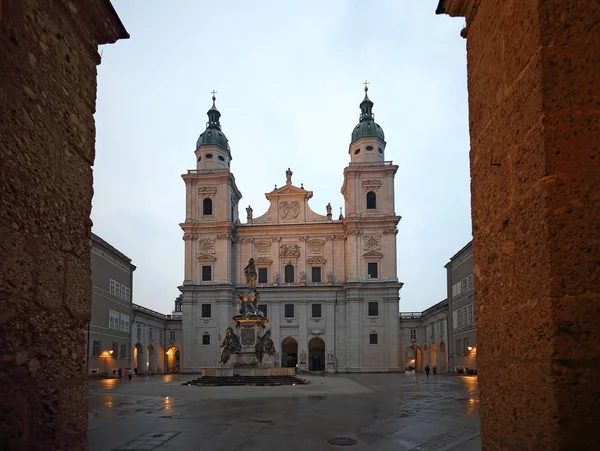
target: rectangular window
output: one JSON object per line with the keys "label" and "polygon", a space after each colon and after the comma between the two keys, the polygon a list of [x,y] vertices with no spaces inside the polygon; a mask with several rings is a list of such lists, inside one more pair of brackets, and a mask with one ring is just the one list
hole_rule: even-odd
{"label": "rectangular window", "polygon": [[110,280],[110,293],[114,295],[116,295],[116,290],[117,282],[111,279]]}
{"label": "rectangular window", "polygon": [[176,331],[172,330],[170,332],[170,341],[172,342],[176,341]]}
{"label": "rectangular window", "polygon": [[267,268],[259,268],[258,271],[258,282],[261,283],[268,283],[268,272]]}
{"label": "rectangular window", "polygon": [[467,307],[466,306],[462,308],[463,323],[463,327],[468,325],[469,324],[468,321]]}
{"label": "rectangular window", "polygon": [[212,316],[212,305],[210,304],[202,304],[201,317],[204,318],[211,318]]}
{"label": "rectangular window", "polygon": [[101,342],[99,341],[93,341],[92,351],[92,355],[94,355],[96,356],[100,354],[101,344]]}
{"label": "rectangular window", "polygon": [[205,345],[210,345],[210,335],[208,334],[203,334],[202,337],[202,344]]}
{"label": "rectangular window", "polygon": [[458,310],[454,310],[452,313],[452,325],[453,329],[457,329],[459,327],[458,324]]}
{"label": "rectangular window", "polygon": [[121,358],[126,358],[127,356],[127,345],[125,344],[121,344],[120,349],[120,354]]}
{"label": "rectangular window", "polygon": [[141,324],[137,324],[137,334],[138,338],[140,338],[142,334],[142,326]]}
{"label": "rectangular window", "polygon": [[312,282],[321,282],[321,267],[313,267],[311,268],[312,272]]}
{"label": "rectangular window", "polygon": [[467,278],[465,278],[461,280],[461,293],[467,291]]}
{"label": "rectangular window", "polygon": [[368,277],[371,279],[377,279],[378,277],[378,263],[374,262],[369,262],[368,265]]}
{"label": "rectangular window", "polygon": [[128,288],[126,288],[126,298],[124,298],[128,301],[131,301],[131,290]]}
{"label": "rectangular window", "polygon": [[412,340],[416,340],[417,338],[417,330],[415,329],[410,329],[410,339]]}
{"label": "rectangular window", "polygon": [[369,344],[374,345],[378,344],[378,334],[375,333],[371,333],[369,336]]}
{"label": "rectangular window", "polygon": [[461,355],[463,354],[462,345],[462,341],[461,339],[457,339],[456,342],[456,349],[455,351],[456,355]]}
{"label": "rectangular window", "polygon": [[120,323],[120,313],[117,311],[110,309],[109,310],[109,329],[117,330],[121,330]]}
{"label": "rectangular window", "polygon": [[258,306],[258,310],[263,313],[264,317],[268,317],[267,313],[268,309],[267,308],[267,304],[259,304]]}
{"label": "rectangular window", "polygon": [[462,310],[464,309],[460,308],[457,310],[458,322],[458,328],[460,328],[464,327],[464,318],[462,312]]}
{"label": "rectangular window", "polygon": [[452,295],[453,297],[457,296],[461,294],[461,283],[460,281],[452,285]]}
{"label": "rectangular window", "polygon": [[472,274],[467,277],[467,289],[473,289],[473,276]]}
{"label": "rectangular window", "polygon": [[474,318],[474,306],[473,304],[469,304],[467,307],[467,312],[468,324],[471,325],[475,323]]}
{"label": "rectangular window", "polygon": [[118,358],[119,356],[118,351],[119,353],[119,345],[117,342],[113,342],[112,344],[112,348],[111,348],[113,352],[112,353],[112,357],[114,358]]}
{"label": "rectangular window", "polygon": [[378,302],[376,301],[371,301],[369,302],[368,303],[368,316],[379,316],[378,307]]}
{"label": "rectangular window", "polygon": [[321,318],[322,314],[321,308],[321,304],[320,303],[318,304],[312,304],[312,318]]}
{"label": "rectangular window", "polygon": [[294,318],[295,314],[294,304],[285,304],[284,308],[284,312],[285,318]]}
{"label": "rectangular window", "polygon": [[129,315],[123,314],[121,314],[121,318],[123,326],[123,327],[122,331],[127,332],[131,331],[130,330],[130,319]]}
{"label": "rectangular window", "polygon": [[212,279],[212,268],[213,267],[204,265],[203,267],[202,265],[202,281],[211,281]]}

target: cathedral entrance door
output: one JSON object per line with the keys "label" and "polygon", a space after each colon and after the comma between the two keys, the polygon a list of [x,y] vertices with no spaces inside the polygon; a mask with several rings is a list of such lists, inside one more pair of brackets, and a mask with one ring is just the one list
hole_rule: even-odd
{"label": "cathedral entrance door", "polygon": [[316,337],[311,339],[309,343],[309,371],[325,371],[325,342],[320,338]]}
{"label": "cathedral entrance door", "polygon": [[298,350],[298,345],[295,339],[289,337],[284,339],[282,343],[282,350],[281,354],[282,358],[281,365],[283,367],[296,367],[297,362]]}

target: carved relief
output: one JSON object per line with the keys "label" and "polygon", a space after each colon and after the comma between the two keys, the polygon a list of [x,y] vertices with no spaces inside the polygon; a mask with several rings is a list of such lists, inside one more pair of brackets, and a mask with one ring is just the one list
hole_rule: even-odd
{"label": "carved relief", "polygon": [[214,257],[214,255],[205,254],[201,254],[197,257],[197,261],[200,262],[212,262],[216,261],[216,257]]}
{"label": "carved relief", "polygon": [[288,216],[290,208],[288,202],[284,201],[279,204],[279,216],[283,219],[284,219]]}
{"label": "carved relief", "polygon": [[204,186],[198,188],[198,194],[202,196],[200,197],[205,197],[209,196],[214,195],[217,193],[217,187],[215,186]]}
{"label": "carved relief", "polygon": [[390,227],[392,228],[387,228],[383,230],[383,233],[386,234],[396,234],[398,233],[398,229],[394,227]]}
{"label": "carved relief", "polygon": [[323,334],[325,332],[324,329],[309,329],[309,333],[315,336],[319,336]]}
{"label": "carved relief", "polygon": [[309,246],[309,253],[315,255],[322,254],[323,252],[323,247],[325,243],[323,240],[319,240],[315,239],[314,240],[310,240],[308,244]]}
{"label": "carved relief", "polygon": [[198,249],[201,253],[206,254],[214,254],[215,252],[215,241],[214,239],[206,238],[207,239],[202,239],[198,240]]}
{"label": "carved relief", "polygon": [[222,239],[231,238],[231,236],[232,236],[230,232],[225,232],[227,233],[222,233],[217,235],[217,239]]}
{"label": "carved relief", "polygon": [[380,252],[376,250],[372,250],[363,254],[364,257],[371,259],[381,259],[383,256],[384,255]]}
{"label": "carved relief", "polygon": [[366,180],[362,181],[362,186],[365,191],[377,191],[381,186],[381,181],[377,180]]}
{"label": "carved relief", "polygon": [[184,241],[188,241],[197,240],[198,236],[195,234],[184,234],[182,238]]}
{"label": "carved relief", "polygon": [[364,240],[364,250],[368,251],[377,249],[381,249],[381,236],[379,235],[365,235]]}
{"label": "carved relief", "polygon": [[285,257],[296,257],[296,258],[300,256],[300,248],[298,245],[284,244],[280,246],[280,256]]}
{"label": "carved relief", "polygon": [[311,256],[305,261],[311,265],[320,265],[325,264],[327,260],[324,257],[320,256]]}
{"label": "carved relief", "polygon": [[293,201],[290,205],[290,217],[295,218],[299,215],[300,210],[300,206],[298,201]]}
{"label": "carved relief", "polygon": [[255,258],[255,264],[258,265],[271,265],[273,261],[271,258],[267,257],[259,257]]}

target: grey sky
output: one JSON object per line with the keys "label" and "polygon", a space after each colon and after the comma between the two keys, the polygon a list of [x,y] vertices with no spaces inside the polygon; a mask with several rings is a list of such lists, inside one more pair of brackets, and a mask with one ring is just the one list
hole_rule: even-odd
{"label": "grey sky", "polygon": [[446,297],[445,262],[471,239],[465,41],[459,35],[464,21],[433,14],[438,1],[379,0],[369,3],[350,1],[179,1],[175,2],[111,0],[132,38],[103,48],[102,64],[98,67],[97,138],[93,209],[94,232],[128,255],[136,265],[133,301],[156,310],[169,313],[183,278],[183,242],[179,223],[184,220],[185,192],[181,174],[195,167],[194,146],[206,123],[211,89],[216,89],[223,131],[229,139],[233,159],[231,167],[243,195],[239,216],[245,218],[244,206],[253,205],[255,218],[265,212],[268,204],[263,194],[285,183],[285,169],[292,167],[293,182],[315,192],[309,204],[317,212],[325,215],[325,204],[331,202],[335,216],[343,204],[341,189],[351,131],[358,121],[364,79],[368,79],[376,120],[384,128],[387,143],[386,158],[399,165],[396,181],[396,212],[403,217],[398,227],[398,278],[405,283],[401,293],[401,311],[421,311]]}

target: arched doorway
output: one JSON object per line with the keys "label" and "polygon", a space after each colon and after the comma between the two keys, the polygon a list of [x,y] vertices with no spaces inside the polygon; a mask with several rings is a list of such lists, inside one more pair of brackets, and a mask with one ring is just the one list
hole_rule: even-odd
{"label": "arched doorway", "polygon": [[157,368],[156,367],[156,357],[153,346],[149,345],[147,348],[147,352],[148,354],[146,364],[146,371],[151,372],[155,372]]}
{"label": "arched doorway", "polygon": [[422,363],[423,367],[429,364],[429,350],[427,345],[425,345],[423,349],[423,361]]}
{"label": "arched doorway", "polygon": [[439,357],[438,362],[439,360],[439,371],[444,372],[448,371],[447,370],[446,357],[446,345],[444,341],[441,341],[439,347],[439,351],[438,353]]}
{"label": "arched doorway", "polygon": [[145,361],[144,363],[143,347],[139,342],[134,346],[133,355],[133,370],[138,374],[142,374],[144,371]]}
{"label": "arched doorway", "polygon": [[430,351],[431,356],[430,359],[430,367],[437,366],[437,354],[436,356],[437,347],[435,343],[434,342],[431,346]]}
{"label": "arched doorway", "polygon": [[309,350],[308,354],[309,359],[308,363],[310,371],[325,371],[325,342],[320,338],[316,337],[311,339],[308,346]]}
{"label": "arched doorway", "polygon": [[289,337],[284,339],[282,343],[281,362],[282,367],[296,367],[298,358],[298,344],[294,338]]}
{"label": "arched doorway", "polygon": [[170,373],[174,373],[179,372],[180,360],[180,352],[176,347],[172,347],[167,350],[167,355],[166,372]]}
{"label": "arched doorway", "polygon": [[165,352],[163,347],[162,346],[158,348],[158,360],[157,365],[159,374],[164,373],[165,373]]}
{"label": "arched doorway", "polygon": [[422,372],[422,353],[421,349],[417,346],[409,346],[406,350],[406,365],[408,370],[413,370],[417,372]]}

